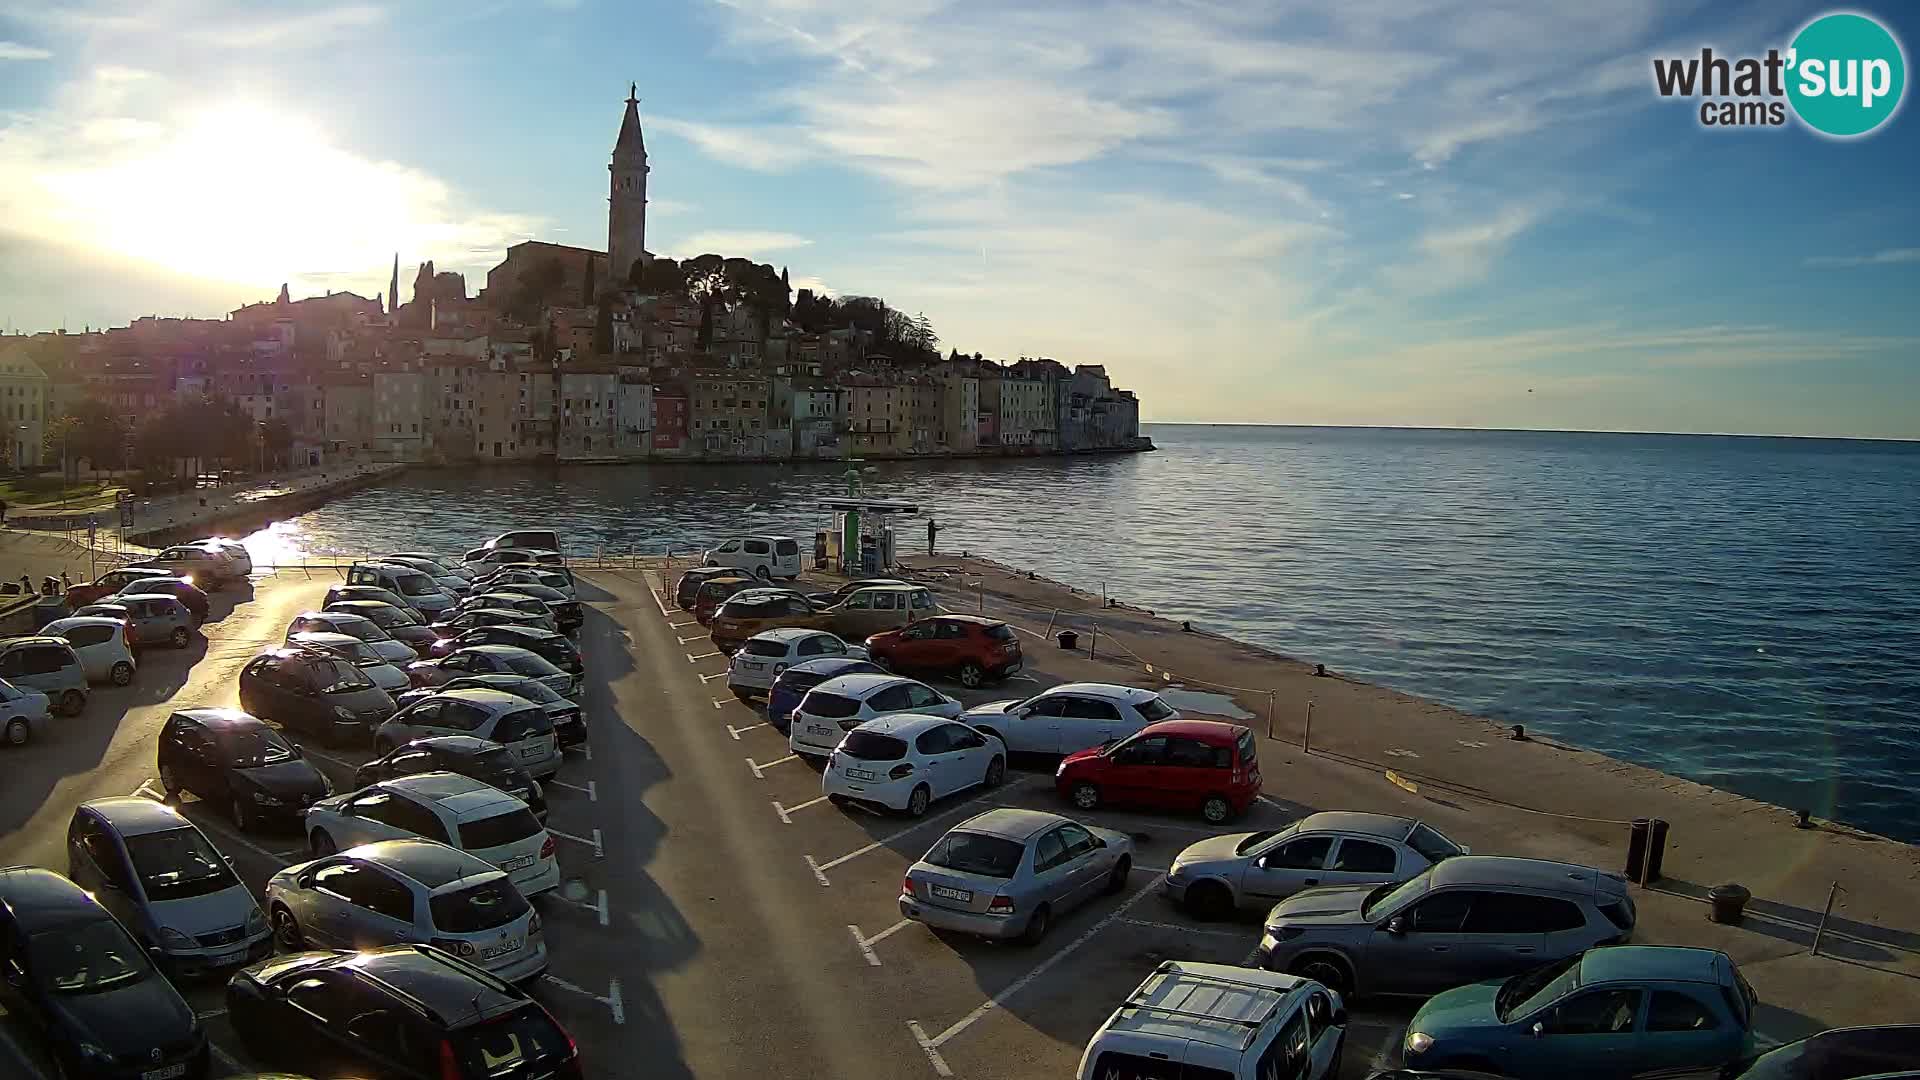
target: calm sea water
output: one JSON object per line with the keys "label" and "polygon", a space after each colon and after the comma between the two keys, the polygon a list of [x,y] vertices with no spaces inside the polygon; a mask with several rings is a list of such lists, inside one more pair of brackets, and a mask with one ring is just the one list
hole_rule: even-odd
{"label": "calm sea water", "polygon": [[[1920,444],[1641,435],[1158,425],[1150,429],[1160,453],[1106,458],[880,463],[864,478],[868,493],[921,501],[941,522],[941,548],[988,555],[1340,670],[1688,777],[1909,840],[1920,840],[1920,804],[1909,785],[1920,771]],[[810,535],[828,521],[816,498],[845,491],[845,467],[753,465],[419,471],[277,527],[272,542],[320,551],[461,550],[509,527],[551,525],[577,549],[688,546],[743,529]],[[921,521],[902,540],[924,544]]]}

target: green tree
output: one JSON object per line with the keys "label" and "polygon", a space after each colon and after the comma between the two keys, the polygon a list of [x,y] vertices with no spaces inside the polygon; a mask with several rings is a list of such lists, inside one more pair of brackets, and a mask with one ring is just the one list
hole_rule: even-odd
{"label": "green tree", "polygon": [[61,457],[66,475],[77,480],[80,460],[87,460],[94,471],[117,467],[122,461],[128,430],[126,421],[103,402],[93,399],[85,399],[74,404],[66,414],[51,421],[46,428],[44,446],[48,457]]}

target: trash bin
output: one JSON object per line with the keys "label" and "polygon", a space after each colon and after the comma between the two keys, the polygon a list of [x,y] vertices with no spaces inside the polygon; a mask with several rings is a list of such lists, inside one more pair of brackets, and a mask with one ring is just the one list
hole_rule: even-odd
{"label": "trash bin", "polygon": [[1707,892],[1710,905],[1709,917],[1712,922],[1723,924],[1737,924],[1742,921],[1744,907],[1751,897],[1750,891],[1742,886],[1730,883],[1714,887]]}
{"label": "trash bin", "polygon": [[1077,633],[1071,630],[1061,630],[1057,636],[1059,647],[1064,650],[1073,650],[1077,648]]}
{"label": "trash bin", "polygon": [[1629,881],[1644,885],[1660,880],[1661,875],[1668,823],[1662,819],[1635,819],[1630,826],[1629,845],[1625,869]]}

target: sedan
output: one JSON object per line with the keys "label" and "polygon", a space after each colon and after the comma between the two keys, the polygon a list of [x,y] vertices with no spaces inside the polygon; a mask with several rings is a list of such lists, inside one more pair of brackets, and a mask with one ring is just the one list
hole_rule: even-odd
{"label": "sedan", "polygon": [[807,693],[795,709],[788,731],[790,748],[794,753],[816,758],[826,756],[838,745],[845,734],[869,720],[889,714],[910,712],[955,720],[963,711],[960,703],[917,681],[893,675],[847,674],[820,684]]}
{"label": "sedan", "polygon": [[584,621],[584,612],[577,599],[557,589],[541,584],[514,582],[505,582],[493,586],[493,593],[524,596],[539,600],[544,603],[553,611],[556,624],[560,630],[567,632],[578,628]]}
{"label": "sedan", "polygon": [[1236,908],[1265,910],[1278,901],[1307,888],[1374,884],[1406,880],[1444,859],[1467,853],[1467,849],[1415,819],[1359,812],[1321,812],[1296,821],[1283,830],[1219,835],[1191,844],[1175,858],[1162,884],[1163,894],[1201,918],[1221,918]]}
{"label": "sedan", "polygon": [[449,612],[442,620],[432,623],[430,627],[441,641],[434,647],[443,648],[445,642],[473,629],[499,625],[511,625],[550,630],[556,629],[549,614],[533,615],[507,608],[470,608],[457,613]]}
{"label": "sedan", "polygon": [[399,609],[423,625],[428,621],[421,611],[408,599],[383,587],[368,585],[337,584],[330,587],[325,595],[322,607],[333,610],[336,602],[356,600],[376,601]]}
{"label": "sedan", "polygon": [[419,658],[419,653],[411,646],[392,637],[373,620],[365,616],[341,611],[304,612],[290,621],[286,639],[290,644],[295,634],[311,633],[342,634],[356,639],[370,648],[389,664],[403,665]]}
{"label": "sedan", "polygon": [[1038,811],[1004,808],[982,813],[954,827],[906,871],[898,904],[904,917],[941,930],[1033,945],[1043,938],[1055,919],[1095,896],[1123,891],[1132,865],[1132,840],[1122,833],[1085,826],[1061,816]]}
{"label": "sedan", "polygon": [[506,591],[502,590],[490,590],[465,597],[453,610],[453,615],[475,610],[499,610],[520,612],[535,621],[529,625],[543,625],[538,620],[545,619],[553,624],[549,628],[558,629],[557,616],[552,607],[542,600],[520,593]]}
{"label": "sedan", "polygon": [[1151,690],[1111,684],[1071,683],[1051,687],[1027,699],[999,701],[967,710],[967,722],[999,734],[1014,752],[1065,755],[1119,741],[1159,721],[1179,718],[1179,713]]}
{"label": "sedan", "polygon": [[996,788],[1005,780],[1006,752],[1000,741],[961,724],[936,716],[904,714],[886,716],[863,723],[847,734],[830,756],[823,772],[823,792],[836,805],[859,803],[922,817],[933,800],[978,787]]}
{"label": "sedan", "polygon": [[511,646],[535,653],[566,672],[578,676],[585,670],[578,651],[572,641],[557,631],[526,626],[497,625],[480,627],[464,632],[452,641],[439,645],[448,653],[480,645]]}
{"label": "sedan", "polygon": [[373,622],[391,637],[408,645],[423,656],[437,638],[431,629],[404,609],[376,600],[339,599],[327,604],[325,610],[329,612],[343,612],[361,615]]}

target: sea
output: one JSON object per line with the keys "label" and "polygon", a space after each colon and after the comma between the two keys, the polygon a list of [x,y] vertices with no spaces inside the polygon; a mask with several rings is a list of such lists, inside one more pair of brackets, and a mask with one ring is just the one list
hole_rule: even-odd
{"label": "sea", "polygon": [[[1146,425],[1158,452],[1117,456],[856,463],[420,469],[271,528],[250,540],[261,559],[416,548],[457,553],[511,527],[557,528],[573,552],[689,550],[731,533],[768,530],[810,539],[831,520],[819,499],[848,492],[850,472],[867,496],[916,501],[938,522],[940,549],[980,554],[1371,681],[1645,765],[1911,842],[1920,835],[1920,443],[1674,435],[1264,426]],[[924,551],[925,517],[901,523],[902,548]]]}

